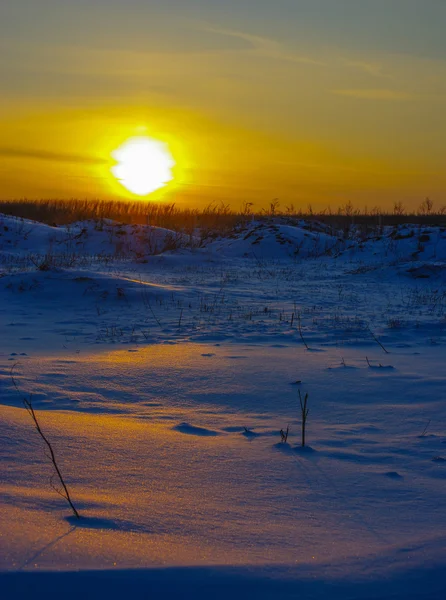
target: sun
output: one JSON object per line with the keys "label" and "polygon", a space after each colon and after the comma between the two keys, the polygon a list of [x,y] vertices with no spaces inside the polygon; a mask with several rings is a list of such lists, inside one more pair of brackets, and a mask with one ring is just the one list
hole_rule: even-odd
{"label": "sun", "polygon": [[128,191],[139,196],[145,196],[163,187],[173,179],[172,169],[176,164],[166,144],[158,140],[144,136],[131,137],[111,154],[116,163],[111,169],[113,175]]}

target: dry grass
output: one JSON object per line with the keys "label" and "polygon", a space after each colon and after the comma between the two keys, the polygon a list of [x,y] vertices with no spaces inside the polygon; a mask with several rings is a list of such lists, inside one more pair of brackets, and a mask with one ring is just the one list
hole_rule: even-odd
{"label": "dry grass", "polygon": [[282,218],[292,223],[297,219],[305,219],[311,223],[317,221],[336,231],[348,231],[352,225],[364,231],[364,235],[388,225],[393,226],[411,223],[446,226],[446,214],[444,208],[436,210],[430,205],[426,208],[424,200],[417,211],[409,213],[400,205],[388,212],[376,208],[371,211],[354,209],[350,203],[335,210],[314,211],[310,205],[307,209],[296,209],[291,205],[282,210],[278,202],[272,202],[270,208],[254,212],[251,204],[246,202],[240,210],[231,209],[229,205],[222,203],[212,203],[204,208],[180,208],[173,203],[140,202],[95,200],[63,199],[33,200],[22,200],[0,201],[0,213],[33,220],[53,225],[63,225],[90,219],[111,219],[122,223],[135,224],[146,224],[191,233],[199,228],[205,234],[230,232],[235,226],[242,225],[252,219]]}

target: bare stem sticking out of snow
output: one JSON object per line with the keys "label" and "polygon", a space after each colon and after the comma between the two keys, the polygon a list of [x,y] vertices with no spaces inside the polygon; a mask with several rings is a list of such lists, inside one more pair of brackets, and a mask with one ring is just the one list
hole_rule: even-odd
{"label": "bare stem sticking out of snow", "polygon": [[429,419],[420,437],[424,437],[425,436],[431,422],[431,419]]}
{"label": "bare stem sticking out of snow", "polygon": [[[32,397],[30,394],[29,398],[24,398],[23,403],[28,413],[32,419],[36,429],[46,445],[49,451],[49,456],[61,485],[61,490],[52,484],[53,489],[67,501],[75,517],[79,519],[80,515],[72,502],[68,488],[64,480],[56,460],[55,454],[52,446],[48,439],[43,432],[41,428],[32,404]],[[15,388],[20,394],[20,391],[18,387],[13,374],[13,370],[16,365],[13,365],[11,372],[11,377]]]}
{"label": "bare stem sticking out of snow", "polygon": [[301,338],[301,339],[305,346],[308,351],[309,349],[309,347],[306,342],[303,336],[301,324],[301,315],[299,311],[297,314],[298,328],[299,334]]}
{"label": "bare stem sticking out of snow", "polygon": [[389,352],[380,341],[373,332],[370,327],[371,326],[368,326],[368,330],[371,336],[376,342],[383,350],[386,354],[389,354]]}
{"label": "bare stem sticking out of snow", "polygon": [[286,430],[285,431],[282,429],[280,430],[281,440],[282,443],[287,443],[287,441],[289,433],[289,425],[288,425]]}
{"label": "bare stem sticking out of snow", "polygon": [[307,408],[308,397],[308,393],[305,393],[305,395],[303,398],[300,390],[298,390],[300,404],[301,410],[302,423],[301,438],[301,444],[303,448],[305,446],[306,430],[306,424],[309,411],[309,408]]}

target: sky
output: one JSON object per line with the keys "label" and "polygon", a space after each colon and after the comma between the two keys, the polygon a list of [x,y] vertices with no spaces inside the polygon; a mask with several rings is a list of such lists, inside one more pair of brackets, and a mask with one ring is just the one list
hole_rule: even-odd
{"label": "sky", "polygon": [[410,209],[429,196],[438,207],[446,203],[446,35],[446,1],[440,0],[9,0],[0,2],[0,198],[134,198],[111,176],[111,153],[129,137],[146,134],[168,144],[176,162],[173,183],[148,199],[166,199],[193,206],[223,201],[237,207],[250,200],[259,209],[277,197],[283,206],[333,208],[351,201],[357,207],[391,207],[400,200]]}

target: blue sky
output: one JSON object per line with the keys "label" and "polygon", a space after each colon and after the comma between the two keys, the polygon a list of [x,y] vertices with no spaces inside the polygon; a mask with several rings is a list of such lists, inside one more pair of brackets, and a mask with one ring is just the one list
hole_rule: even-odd
{"label": "blue sky", "polygon": [[[263,36],[277,36],[292,44],[304,44],[377,52],[406,53],[433,58],[446,58],[446,39],[444,35],[444,25],[446,21],[446,3],[441,0],[197,0],[16,0],[1,4],[0,32],[2,36],[17,42],[31,41],[37,43],[44,41],[102,44],[112,38],[118,46],[146,45],[149,49],[154,41],[149,38],[154,35],[158,44],[165,35],[165,44],[180,46],[186,38],[190,44],[194,38],[196,47],[207,47],[207,40],[202,42],[197,37],[194,25],[206,20],[216,26],[228,27]],[[171,35],[180,30],[182,35],[177,39]]]}

